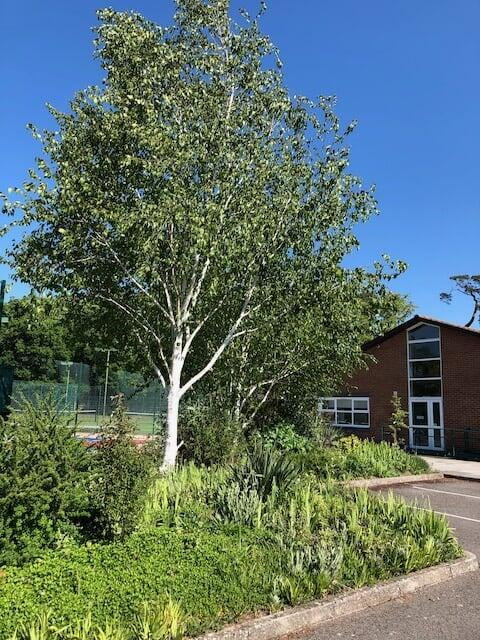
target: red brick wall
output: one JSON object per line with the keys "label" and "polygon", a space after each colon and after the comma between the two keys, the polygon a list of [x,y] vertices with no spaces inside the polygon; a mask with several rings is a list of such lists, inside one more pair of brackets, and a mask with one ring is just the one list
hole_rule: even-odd
{"label": "red brick wall", "polygon": [[407,393],[408,389],[406,340],[405,331],[391,337],[378,345],[367,350],[366,353],[374,357],[375,361],[370,362],[367,370],[359,370],[347,383],[347,392],[352,395],[368,396],[370,400],[370,430],[355,429],[355,433],[366,435],[379,440],[382,436],[382,428],[389,423],[392,412],[391,400],[395,390],[401,398],[405,409],[408,409]]}
{"label": "red brick wall", "polygon": [[471,333],[450,327],[441,327],[442,370],[443,388],[444,419],[446,446],[448,450],[462,451],[469,448],[480,450],[480,334]]}
{"label": "red brick wall", "polygon": [[[440,325],[441,343],[444,423],[446,450],[459,452],[471,450],[480,453],[480,334],[467,332],[457,328]],[[354,430],[357,434],[381,439],[382,435],[382,428],[388,424],[392,412],[391,399],[395,390],[401,398],[404,408],[408,411],[408,385],[406,331],[401,331],[365,352],[375,357],[376,362],[370,364],[368,369],[357,372],[348,383],[344,393],[349,395],[370,396],[370,430]]]}

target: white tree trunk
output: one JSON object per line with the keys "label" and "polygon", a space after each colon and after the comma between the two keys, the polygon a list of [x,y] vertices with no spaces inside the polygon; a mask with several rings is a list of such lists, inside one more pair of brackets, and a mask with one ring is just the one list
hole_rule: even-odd
{"label": "white tree trunk", "polygon": [[178,449],[178,427],[179,405],[182,394],[181,387],[181,374],[183,366],[182,347],[182,343],[181,339],[177,339],[174,346],[172,358],[172,363],[170,375],[170,381],[167,404],[166,437],[166,442],[163,462],[161,470],[166,471],[172,470],[175,466]]}

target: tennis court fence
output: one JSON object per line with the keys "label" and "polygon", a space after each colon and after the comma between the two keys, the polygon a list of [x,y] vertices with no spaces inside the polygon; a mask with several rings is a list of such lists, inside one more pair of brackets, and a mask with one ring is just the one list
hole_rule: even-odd
{"label": "tennis court fence", "polygon": [[25,400],[35,403],[46,397],[51,398],[59,408],[61,412],[67,414],[75,425],[78,432],[95,432],[99,431],[110,415],[115,405],[115,399],[119,394],[123,395],[127,409],[127,413],[131,418],[138,433],[151,434],[155,432],[162,422],[166,412],[166,394],[160,384],[155,381],[148,384],[127,384],[123,377],[124,384],[118,384],[118,378],[105,388],[105,385],[90,385],[83,381],[78,382],[74,380],[62,382],[24,381],[14,380],[12,389],[11,406],[11,411],[18,411]]}

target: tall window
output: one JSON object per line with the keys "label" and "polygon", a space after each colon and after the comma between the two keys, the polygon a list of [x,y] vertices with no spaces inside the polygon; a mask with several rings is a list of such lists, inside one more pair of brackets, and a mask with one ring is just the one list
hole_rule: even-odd
{"label": "tall window", "polygon": [[369,398],[365,397],[332,397],[330,398],[321,398],[319,406],[320,413],[328,417],[335,426],[343,427],[362,428],[369,428]]}
{"label": "tall window", "polygon": [[440,397],[442,394],[441,371],[440,342],[440,332],[439,327],[432,325],[422,324],[408,331],[408,345],[410,397]]}

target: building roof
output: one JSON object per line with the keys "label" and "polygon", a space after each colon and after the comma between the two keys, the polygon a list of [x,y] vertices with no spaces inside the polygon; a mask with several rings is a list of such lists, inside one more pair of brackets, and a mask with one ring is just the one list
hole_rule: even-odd
{"label": "building roof", "polygon": [[364,349],[369,349],[383,342],[393,336],[421,322],[443,326],[452,328],[480,336],[480,330],[473,328],[451,323],[431,317],[416,315],[408,320],[382,335],[377,337],[370,341],[366,342],[363,346]]}

